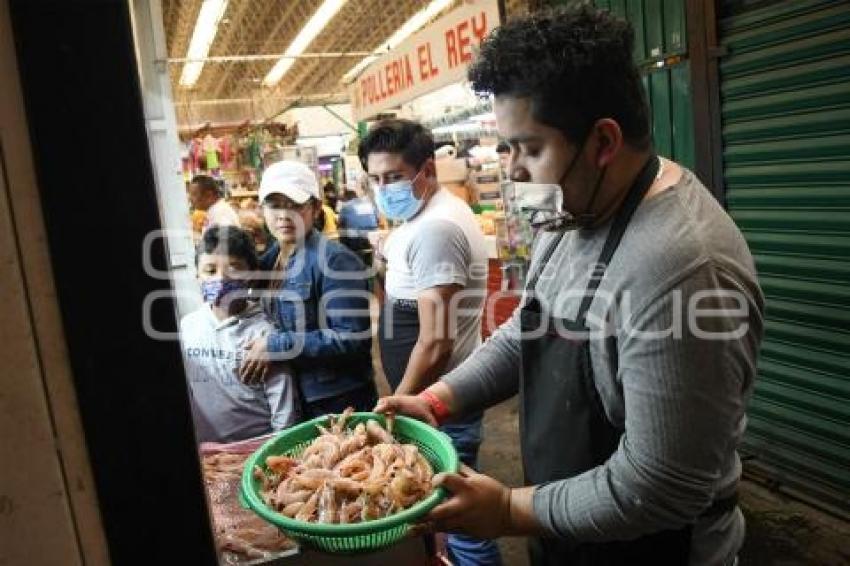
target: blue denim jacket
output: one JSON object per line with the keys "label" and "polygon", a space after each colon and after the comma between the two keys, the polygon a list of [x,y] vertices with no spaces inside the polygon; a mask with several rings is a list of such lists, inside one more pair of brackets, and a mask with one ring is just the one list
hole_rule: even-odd
{"label": "blue denim jacket", "polygon": [[[289,258],[281,285],[268,300],[263,301],[267,316],[275,323],[275,329],[267,338],[267,350],[272,353],[297,354],[291,360],[297,376],[304,402],[311,402],[336,396],[372,383],[371,338],[367,273],[359,258],[345,247],[313,230],[306,238],[303,246]],[[261,258],[261,269],[271,270],[279,253],[279,246],[276,241]]]}

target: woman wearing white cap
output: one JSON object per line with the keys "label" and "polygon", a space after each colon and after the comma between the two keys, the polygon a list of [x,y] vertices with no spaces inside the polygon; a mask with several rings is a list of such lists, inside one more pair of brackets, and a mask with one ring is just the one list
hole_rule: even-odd
{"label": "woman wearing white cap", "polygon": [[365,411],[371,410],[377,399],[372,373],[368,281],[363,262],[345,247],[324,237],[313,225],[321,212],[321,198],[315,174],[303,162],[281,161],[268,167],[261,178],[259,196],[266,224],[276,241],[261,258],[261,268],[271,271],[269,289],[262,303],[276,330],[248,345],[241,369],[242,377],[263,376],[270,358],[289,359],[296,371],[302,402],[302,417],[306,419],[330,413],[339,413],[348,406]]}

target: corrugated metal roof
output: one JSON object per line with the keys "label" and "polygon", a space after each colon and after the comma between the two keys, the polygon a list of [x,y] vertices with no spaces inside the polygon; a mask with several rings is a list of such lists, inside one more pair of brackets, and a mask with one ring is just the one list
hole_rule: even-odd
{"label": "corrugated metal roof", "polygon": [[[275,60],[212,62],[206,63],[198,81],[191,89],[178,85],[183,64],[171,63],[170,73],[179,122],[185,124],[213,121],[237,121],[241,119],[266,119],[291,105],[333,103],[348,98],[342,76],[361,59],[363,55],[344,55],[334,58],[299,59],[276,87],[266,88],[259,84],[274,64]],[[322,0],[229,0],[224,15],[208,56],[281,54],[320,5]],[[339,53],[373,51],[415,13],[429,4],[429,0],[349,0],[307,48],[310,53]],[[185,58],[202,0],[162,0],[167,49],[169,58]],[[508,16],[520,14],[541,5],[542,0],[507,0],[506,5]],[[454,0],[443,13],[459,5],[463,0]]]}

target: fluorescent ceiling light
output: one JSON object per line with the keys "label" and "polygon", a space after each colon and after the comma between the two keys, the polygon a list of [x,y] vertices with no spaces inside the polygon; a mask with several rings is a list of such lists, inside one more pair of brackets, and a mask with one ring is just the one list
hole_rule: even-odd
{"label": "fluorescent ceiling light", "polygon": [[[432,0],[430,4],[415,14],[409,19],[395,32],[380,45],[380,49],[385,49],[389,51],[395,48],[411,35],[417,31],[426,24],[444,9],[451,5],[454,0]],[[378,56],[374,55],[370,55],[362,60],[345,74],[341,80],[346,83],[350,82],[360,74],[368,65],[377,60]]]}
{"label": "fluorescent ceiling light", "polygon": [[[228,4],[228,0],[204,0],[200,10],[190,42],[186,58],[193,60],[202,60],[206,58],[216,35],[218,27]],[[190,87],[196,83],[205,64],[201,61],[193,61],[184,65],[179,82],[181,86]]]}
{"label": "fluorescent ceiling light", "polygon": [[287,48],[282,57],[271,69],[263,80],[263,84],[270,87],[278,83],[295,62],[294,58],[302,53],[348,0],[325,0]]}

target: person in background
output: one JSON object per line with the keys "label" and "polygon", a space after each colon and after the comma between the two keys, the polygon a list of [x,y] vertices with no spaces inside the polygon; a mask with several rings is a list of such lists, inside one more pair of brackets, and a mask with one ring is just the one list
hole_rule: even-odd
{"label": "person in background", "polygon": [[192,179],[189,189],[189,198],[192,209],[206,211],[206,216],[202,232],[212,226],[217,225],[228,225],[239,226],[239,219],[232,207],[221,195],[220,187],[216,180],[206,175],[197,175]]}
{"label": "person in background", "polygon": [[[422,125],[408,120],[391,119],[377,122],[359,144],[359,158],[372,184],[378,207],[387,218],[402,223],[390,235],[383,247],[386,260],[385,290],[386,296],[381,313],[379,335],[383,367],[389,384],[396,395],[415,395],[431,385],[444,373],[460,365],[481,342],[481,320],[486,284],[488,258],[484,238],[469,206],[437,183],[433,137]],[[501,564],[501,559],[496,542],[452,534],[446,539],[451,561],[456,565]],[[479,411],[442,428],[452,439],[462,461],[473,468],[477,465],[483,413]]]}
{"label": "person in background", "polygon": [[332,181],[328,181],[323,187],[324,202],[335,212],[338,212],[339,195],[336,185]]}
{"label": "person in background", "polygon": [[249,344],[241,372],[243,379],[252,379],[263,373],[271,357],[290,359],[297,378],[302,401],[302,416],[306,419],[342,411],[350,405],[359,411],[370,411],[376,399],[371,357],[371,322],[367,279],[364,265],[355,254],[340,244],[329,240],[314,227],[321,210],[321,196],[315,175],[303,162],[283,161],[268,166],[262,177],[259,194],[266,223],[275,240],[260,260],[262,270],[270,271],[270,286],[263,301],[264,309],[276,327],[268,335]]}
{"label": "person in background", "polygon": [[376,216],[379,230],[386,230],[389,228],[389,224],[385,216],[381,212],[377,205],[373,188],[371,182],[366,174],[362,174],[356,182],[357,190],[354,192],[358,192],[363,196],[360,198],[365,198],[371,204]]}
{"label": "person in background", "polygon": [[263,254],[267,249],[269,240],[271,236],[262,217],[262,212],[251,209],[241,209],[238,214],[241,227],[252,237],[258,254]]}
{"label": "person in background", "polygon": [[326,238],[334,240],[339,238],[337,219],[337,215],[329,205],[323,203],[321,206],[321,215],[317,227]]}
{"label": "person in background", "polygon": [[[352,190],[346,190],[343,195],[343,199],[338,218],[340,238],[341,243],[357,253],[371,256],[371,248],[368,236],[370,232],[378,229],[378,220],[374,205],[368,197],[364,196],[358,198],[356,192]],[[371,265],[371,257],[365,262]]]}
{"label": "person in background", "polygon": [[327,182],[324,187],[323,194],[324,197],[321,203],[321,213],[316,223],[316,228],[326,237],[330,239],[335,239],[339,238],[336,208],[337,200],[336,188],[332,182]]}
{"label": "person in background", "polygon": [[264,372],[249,380],[240,380],[239,369],[244,353],[244,342],[268,335],[272,329],[258,303],[248,299],[249,290],[256,284],[249,278],[249,273],[258,269],[258,259],[250,235],[236,227],[215,225],[204,232],[196,253],[198,279],[205,304],[181,319],[180,334],[187,376],[190,388],[196,435],[199,442],[233,442],[267,434],[285,428],[296,421],[296,405],[295,386],[287,364],[276,362],[268,365]]}
{"label": "person in background", "polygon": [[742,233],[717,200],[691,171],[654,151],[647,95],[634,59],[634,32],[628,21],[585,5],[513,20],[489,33],[468,73],[474,92],[492,94],[498,130],[511,147],[510,170],[518,200],[539,230],[521,307],[480,349],[421,395],[383,399],[377,409],[409,414],[434,422],[474,413],[519,394],[520,445],[526,486],[510,489],[494,479],[468,469],[436,479],[454,494],[425,518],[436,528],[482,536],[528,536],[531,565],[734,565],[745,536],[745,522],[735,497],[742,466],[736,450],[747,425],[746,409],[756,381],[759,348],[764,329],[764,302],[753,259]]}
{"label": "person in background", "polygon": [[205,226],[207,215],[204,210],[192,209],[190,216],[193,243],[195,246],[199,242]]}
{"label": "person in background", "polygon": [[259,205],[258,201],[254,198],[246,197],[239,200],[239,210],[247,210],[259,212]]}

